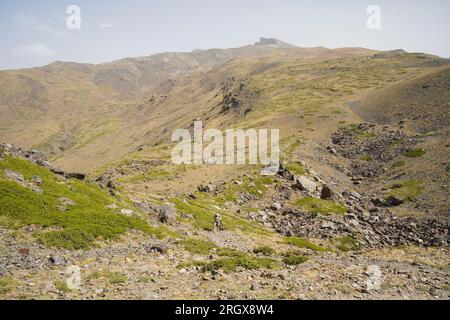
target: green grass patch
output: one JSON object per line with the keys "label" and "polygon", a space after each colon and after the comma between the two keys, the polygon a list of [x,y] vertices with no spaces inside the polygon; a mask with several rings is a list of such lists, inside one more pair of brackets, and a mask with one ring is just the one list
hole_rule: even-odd
{"label": "green grass patch", "polygon": [[389,195],[401,199],[405,201],[412,201],[423,193],[424,189],[424,180],[418,180],[410,179],[412,180],[407,180],[392,184],[390,187]]}
{"label": "green grass patch", "polygon": [[342,237],[335,239],[336,248],[343,252],[356,251],[360,249],[360,245],[358,241],[352,237],[350,236],[344,236],[346,237]]}
{"label": "green grass patch", "polygon": [[138,282],[148,284],[146,283],[150,283],[153,279],[150,276],[144,275],[142,277],[141,275],[138,279]]}
{"label": "green grass patch", "polygon": [[289,150],[294,150],[296,149],[303,144],[304,144],[304,138],[300,137],[296,138],[289,146]]}
{"label": "green grass patch", "polygon": [[418,149],[413,149],[408,151],[405,155],[406,157],[411,158],[417,158],[421,157],[426,154],[426,151],[420,148],[416,148]]}
{"label": "green grass patch", "polygon": [[346,133],[353,133],[358,131],[359,129],[359,124],[351,124],[343,128],[343,131]]}
{"label": "green grass patch", "polygon": [[296,247],[309,249],[318,252],[323,252],[330,251],[330,249],[328,248],[317,245],[305,239],[297,237],[285,237],[283,240],[284,243],[296,246]]}
{"label": "green grass patch", "polygon": [[361,157],[362,162],[363,161],[367,161],[368,162],[372,161],[372,157],[368,155],[365,155]]}
{"label": "green grass patch", "polygon": [[293,252],[288,252],[284,254],[283,262],[287,265],[298,265],[308,261],[308,257],[305,256],[299,253]]}
{"label": "green grass patch", "polygon": [[223,193],[218,196],[216,200],[223,202],[235,202],[238,198],[239,194],[247,193],[261,199],[267,190],[267,186],[273,184],[273,179],[270,177],[257,176],[252,178],[246,176],[242,178],[242,184],[228,183]]}
{"label": "green grass patch", "polygon": [[406,165],[406,161],[402,160],[398,160],[400,161],[397,161],[392,164],[392,168],[400,168],[405,166]]}
{"label": "green grass patch", "polygon": [[240,230],[244,232],[260,234],[261,235],[267,235],[271,233],[268,230],[259,224],[252,223],[243,218],[241,218],[234,214],[219,208],[223,203],[223,199],[219,197],[212,197],[211,195],[203,193],[197,193],[197,199],[180,199],[176,198],[172,200],[179,212],[189,214],[193,216],[193,225],[198,228],[203,230],[212,231],[214,226],[214,217],[215,213],[219,213],[222,217],[222,222],[224,230]]}
{"label": "green grass patch", "polygon": [[0,295],[3,295],[8,293],[13,289],[15,285],[15,281],[10,277],[0,277]]}
{"label": "green grass patch", "polygon": [[54,282],[55,288],[59,291],[66,293],[70,292],[71,291],[68,287],[65,281],[59,279]]}
{"label": "green grass patch", "polygon": [[276,260],[268,258],[264,258],[254,257],[243,253],[233,257],[229,257],[221,258],[211,262],[207,263],[203,266],[203,270],[206,271],[221,270],[227,273],[234,272],[239,267],[250,270],[267,269],[273,269],[278,266],[278,262]]}
{"label": "green grass patch", "polygon": [[113,285],[123,284],[126,283],[127,279],[126,275],[116,272],[107,272],[105,276],[109,283]]}
{"label": "green grass patch", "polygon": [[260,254],[266,256],[271,256],[275,254],[275,250],[269,246],[260,246],[253,249],[253,253],[258,254]]}
{"label": "green grass patch", "polygon": [[13,219],[6,216],[1,216],[0,214],[0,225],[10,229],[14,229],[17,231],[19,230],[22,225],[21,223],[16,220]]}
{"label": "green grass patch", "polygon": [[333,214],[344,214],[347,212],[347,208],[343,205],[335,202],[331,200],[325,200],[317,198],[311,197],[305,197],[294,201],[294,205],[310,213]]}
{"label": "green grass patch", "polygon": [[221,248],[217,248],[216,254],[219,256],[224,257],[238,257],[247,255],[247,253],[242,252],[232,248],[219,247]]}
{"label": "green grass patch", "polygon": [[203,269],[207,262],[203,261],[193,260],[192,261],[182,262],[178,264],[177,264],[176,268],[179,269],[195,267],[199,267]]}
{"label": "green grass patch", "polygon": [[307,169],[300,163],[299,162],[295,162],[293,163],[289,163],[284,165],[284,166],[291,174],[298,175],[304,175],[308,173]]}
{"label": "green grass patch", "polygon": [[[43,226],[44,230],[34,235],[45,245],[54,247],[70,249],[86,249],[94,245],[96,241],[116,239],[120,235],[131,229],[139,230],[145,233],[162,237],[163,235],[161,231],[152,227],[144,221],[138,218],[123,216],[105,207],[112,203],[120,203],[120,200],[106,193],[96,185],[72,179],[64,181],[46,169],[35,165],[27,161],[14,158],[6,157],[0,164],[0,171],[7,168],[21,173],[28,180],[34,175],[38,176],[44,181],[40,187],[44,194],[37,194],[13,181],[3,179],[3,174],[0,172],[0,215],[8,220],[17,222],[18,226],[33,225]],[[64,213],[58,210],[59,201],[60,197],[66,197],[74,201],[75,205],[69,207]],[[44,229],[50,227],[54,229],[50,231]]]}
{"label": "green grass patch", "polygon": [[364,131],[366,132],[362,132],[358,133],[357,138],[362,139],[373,139],[377,137],[375,133],[371,132],[370,132]]}
{"label": "green grass patch", "polygon": [[105,270],[100,270],[102,271],[96,271],[89,275],[88,279],[98,279],[102,278],[107,280],[110,284],[114,285],[121,284],[125,283],[127,281],[127,277],[123,274],[118,272],[113,272]]}
{"label": "green grass patch", "polygon": [[215,244],[209,241],[202,240],[198,239],[188,239],[182,242],[182,243],[187,251],[192,254],[206,255],[216,248]]}
{"label": "green grass patch", "polygon": [[202,207],[198,206],[195,202],[188,200],[177,199],[173,199],[173,202],[180,213],[184,213],[192,215],[194,218],[194,226],[198,228],[203,230],[212,231],[214,226],[214,211],[212,210],[205,209]]}
{"label": "green grass patch", "polygon": [[206,254],[211,252],[220,257],[219,258],[209,262],[201,261],[195,261],[180,263],[176,268],[182,268],[195,266],[202,267],[203,272],[218,270],[222,270],[227,273],[236,271],[240,267],[246,269],[256,270],[259,269],[273,269],[279,266],[278,261],[273,259],[267,258],[256,257],[247,253],[236,250],[237,249],[218,247],[213,247],[209,244],[202,243],[201,245],[203,249],[192,251],[195,253],[199,253]]}

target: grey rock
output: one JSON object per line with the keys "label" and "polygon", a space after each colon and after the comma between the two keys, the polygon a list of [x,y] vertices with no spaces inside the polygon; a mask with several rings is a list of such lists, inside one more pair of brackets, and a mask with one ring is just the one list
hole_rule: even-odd
{"label": "grey rock", "polygon": [[67,207],[70,206],[74,206],[77,204],[74,201],[66,197],[61,197],[58,199],[61,204],[62,205]]}
{"label": "grey rock", "polygon": [[306,176],[298,176],[294,177],[295,185],[294,183],[294,188],[298,189],[298,190],[310,192],[315,192],[317,189],[317,184]]}
{"label": "grey rock", "polygon": [[175,225],[176,223],[176,209],[173,207],[169,205],[164,205],[166,206],[162,206],[157,209],[158,213],[158,218],[160,221],[162,223],[170,225]]}
{"label": "grey rock", "polygon": [[4,266],[0,265],[0,277],[2,277],[6,275],[7,271],[7,270]]}
{"label": "grey rock", "polygon": [[41,194],[43,194],[43,190],[35,186],[32,186],[31,189],[34,193]]}
{"label": "grey rock", "polygon": [[321,192],[321,199],[326,200],[328,200],[332,198],[332,193],[331,189],[327,186],[323,186]]}
{"label": "grey rock", "polygon": [[260,288],[259,284],[255,283],[253,283],[250,288],[251,291],[256,291],[260,289]]}
{"label": "grey rock", "polygon": [[116,183],[112,180],[110,180],[112,179],[108,180],[106,185],[108,188],[113,189],[115,190],[117,187]]}
{"label": "grey rock", "polygon": [[68,178],[73,178],[79,180],[85,180],[86,178],[86,174],[80,173],[67,173],[64,175]]}
{"label": "grey rock", "polygon": [[272,210],[276,211],[281,210],[282,206],[280,203],[276,202],[275,203],[274,202],[270,208]]}
{"label": "grey rock", "polygon": [[7,170],[4,170],[4,174],[7,179],[12,180],[22,185],[25,185],[25,180],[22,174],[18,172],[9,169],[5,169]]}
{"label": "grey rock", "polygon": [[48,162],[44,161],[43,163],[42,161],[42,166],[43,166],[49,170],[50,171],[58,175],[65,176],[65,171],[62,169],[54,166]]}
{"label": "grey rock", "polygon": [[386,200],[387,206],[398,206],[404,203],[404,200],[397,198],[393,196],[389,196]]}
{"label": "grey rock", "polygon": [[162,254],[166,254],[168,249],[167,245],[164,242],[152,240],[144,244],[144,248],[149,252],[157,252]]}
{"label": "grey rock", "polygon": [[260,170],[260,175],[265,176],[273,176],[277,175],[280,170],[280,165],[278,164],[274,165],[271,166],[267,167],[266,167]]}
{"label": "grey rock", "polygon": [[338,155],[338,153],[336,149],[330,146],[328,146],[327,149],[331,154]]}
{"label": "grey rock", "polygon": [[434,246],[446,246],[447,244],[447,242],[444,237],[438,234],[434,235],[431,241],[431,244]]}
{"label": "grey rock", "polygon": [[198,191],[201,192],[207,193],[211,193],[215,192],[216,189],[214,185],[210,184],[206,185],[202,185],[198,186]]}
{"label": "grey rock", "polygon": [[66,280],[66,284],[69,289],[72,290],[81,290],[82,279],[81,276],[81,269],[79,266],[73,265],[67,268],[66,272],[69,276]]}
{"label": "grey rock", "polygon": [[37,185],[38,186],[40,186],[41,185],[43,181],[42,180],[39,176],[33,176],[31,179],[33,183]]}
{"label": "grey rock", "polygon": [[321,228],[334,230],[337,229],[337,225],[334,223],[330,221],[324,221],[321,226]]}
{"label": "grey rock", "polygon": [[381,289],[382,277],[382,273],[380,267],[377,265],[372,265],[368,266],[366,271],[365,273],[368,277],[366,284],[366,288],[368,292],[380,290]]}
{"label": "grey rock", "polygon": [[133,216],[134,212],[133,210],[129,209],[123,209],[119,212],[123,215],[128,216]]}
{"label": "grey rock", "polygon": [[393,207],[398,206],[404,203],[404,201],[393,196],[389,196],[389,197],[385,199],[381,198],[377,198],[372,200],[372,203],[377,207]]}
{"label": "grey rock", "polygon": [[116,188],[116,184],[114,182],[111,177],[110,177],[105,174],[104,174],[97,178],[95,182],[102,188],[105,189],[107,188],[114,189]]}
{"label": "grey rock", "polygon": [[157,300],[161,299],[159,295],[155,292],[151,290],[147,289],[145,289],[142,296],[143,300],[151,301],[153,300]]}
{"label": "grey rock", "polygon": [[57,266],[66,264],[65,263],[65,259],[62,258],[62,257],[55,255],[50,255],[48,258],[48,260],[49,264]]}
{"label": "grey rock", "polygon": [[181,218],[186,219],[193,219],[194,217],[193,215],[185,213],[181,213],[180,216]]}

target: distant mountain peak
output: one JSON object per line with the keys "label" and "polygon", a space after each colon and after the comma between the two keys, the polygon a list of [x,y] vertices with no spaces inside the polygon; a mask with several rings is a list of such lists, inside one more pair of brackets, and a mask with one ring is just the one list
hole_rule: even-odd
{"label": "distant mountain peak", "polygon": [[279,40],[275,38],[269,38],[261,37],[259,41],[260,42],[256,42],[255,45],[266,46],[270,46],[280,48],[296,48],[296,46],[290,44]]}

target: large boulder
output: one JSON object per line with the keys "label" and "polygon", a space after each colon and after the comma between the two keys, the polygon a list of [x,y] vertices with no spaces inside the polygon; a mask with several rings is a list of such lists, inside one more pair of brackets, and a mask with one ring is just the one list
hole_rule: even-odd
{"label": "large boulder", "polygon": [[305,176],[295,176],[294,179],[294,188],[298,189],[298,190],[310,192],[314,192],[317,190],[317,186],[316,182]]}
{"label": "large boulder", "polygon": [[277,175],[280,171],[280,164],[275,164],[270,166],[262,168],[260,171],[260,175],[265,176],[273,176]]}
{"label": "large boulder", "polygon": [[67,267],[66,273],[69,277],[66,280],[66,284],[68,289],[73,290],[81,290],[82,279],[81,276],[81,268],[78,266],[74,265]]}
{"label": "large boulder", "polygon": [[105,174],[104,174],[97,178],[95,182],[103,189],[108,189],[106,188],[112,189],[116,189],[117,186],[113,179]]}
{"label": "large boulder", "polygon": [[44,167],[46,168],[53,173],[57,174],[58,175],[65,176],[65,171],[61,168],[53,166],[53,165],[46,161],[42,161],[38,163],[39,165]]}
{"label": "large boulder", "polygon": [[152,240],[147,242],[143,245],[146,251],[149,252],[157,252],[161,254],[163,254],[167,253],[168,248],[166,244],[164,242],[155,240]]}
{"label": "large boulder", "polygon": [[130,209],[123,209],[119,212],[123,215],[128,216],[130,217],[134,215],[134,211]]}
{"label": "large boulder", "polygon": [[169,205],[165,205],[158,208],[157,207],[158,214],[158,218],[160,221],[162,223],[170,225],[175,225],[176,221],[177,213],[175,208]]}
{"label": "large boulder", "polygon": [[38,186],[42,185],[43,182],[41,178],[40,177],[35,175],[35,176],[32,177],[31,180],[34,184]]}
{"label": "large boulder", "polygon": [[332,197],[332,190],[327,186],[323,186],[321,192],[321,199],[326,200],[330,200]]}
{"label": "large boulder", "polygon": [[390,196],[386,198],[380,198],[372,199],[372,203],[377,207],[394,207],[399,206],[404,203],[404,200],[397,198],[393,196]]}
{"label": "large boulder", "polygon": [[74,201],[66,197],[61,197],[58,199],[61,204],[65,206],[74,206],[77,204]]}
{"label": "large boulder", "polygon": [[86,178],[86,174],[80,173],[67,173],[64,175],[68,178],[73,178],[79,180],[85,180]]}
{"label": "large boulder", "polygon": [[202,185],[198,186],[198,190],[199,192],[210,193],[214,193],[216,189],[216,187],[214,185],[210,184],[206,185]]}
{"label": "large boulder", "polygon": [[4,172],[5,178],[16,182],[21,185],[25,186],[25,180],[22,174],[18,172],[8,169],[7,168]]}

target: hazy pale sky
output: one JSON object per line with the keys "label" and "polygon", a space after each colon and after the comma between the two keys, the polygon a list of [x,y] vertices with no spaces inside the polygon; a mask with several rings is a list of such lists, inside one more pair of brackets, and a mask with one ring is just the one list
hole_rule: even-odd
{"label": "hazy pale sky", "polygon": [[[61,0],[0,0],[0,69],[12,69],[45,65],[56,60],[95,63],[105,62],[126,57],[143,56],[166,51],[190,51],[197,49],[237,47],[253,43],[261,37],[274,37],[301,47],[322,46],[331,48],[354,46],[385,50],[402,48],[408,51],[432,53],[444,57],[450,57],[450,0],[444,0],[340,0],[166,0],[73,0],[69,1]],[[81,10],[81,29],[69,30],[66,23],[69,16],[66,12],[68,5],[77,5]],[[368,18],[367,9],[370,5],[377,5],[381,10],[381,30],[370,30],[366,24]]]}

